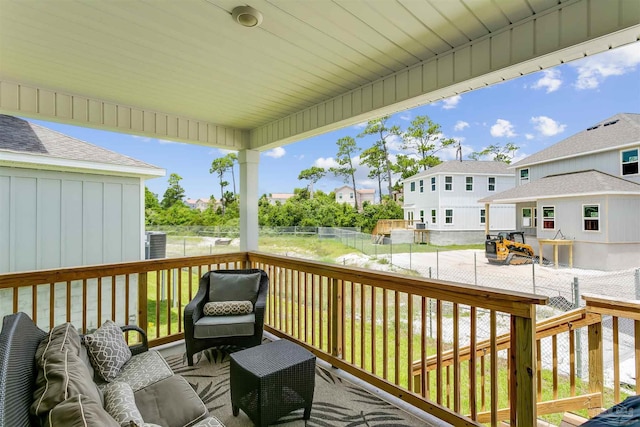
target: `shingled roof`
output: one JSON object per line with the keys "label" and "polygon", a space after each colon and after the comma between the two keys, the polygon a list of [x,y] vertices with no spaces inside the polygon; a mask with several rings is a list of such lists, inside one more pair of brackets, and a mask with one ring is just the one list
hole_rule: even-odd
{"label": "shingled roof", "polygon": [[574,197],[592,195],[626,194],[640,196],[640,184],[595,170],[588,170],[547,176],[534,181],[479,200],[480,203],[513,203],[563,197]]}
{"label": "shingled roof", "polygon": [[99,164],[137,169],[143,174],[164,175],[164,170],[155,166],[66,135],[31,122],[16,117],[5,115],[0,115],[0,160],[4,159],[2,153],[26,154],[50,158],[81,162],[89,162],[99,167]]}
{"label": "shingled roof", "polygon": [[586,155],[593,153],[612,150],[635,144],[640,141],[640,114],[620,113],[603,121],[528,157],[510,166],[516,168],[568,158]]}
{"label": "shingled roof", "polygon": [[504,162],[492,161],[472,161],[467,160],[463,161],[447,161],[405,179],[403,181],[410,181],[428,176],[440,174],[475,174],[502,175],[513,176],[514,172],[508,169],[508,165]]}

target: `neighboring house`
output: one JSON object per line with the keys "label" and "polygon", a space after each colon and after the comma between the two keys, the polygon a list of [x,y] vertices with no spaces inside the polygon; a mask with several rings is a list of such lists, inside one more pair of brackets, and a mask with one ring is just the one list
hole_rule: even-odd
{"label": "neighboring house", "polygon": [[[478,199],[513,187],[514,174],[505,163],[493,161],[448,161],[403,180],[404,210],[404,219],[412,223],[424,223],[429,235],[429,242],[438,245],[480,243],[485,241],[486,212],[484,204],[479,203]],[[515,210],[514,205],[498,205],[492,206],[489,213],[495,230],[513,230],[515,226],[514,214]]]}
{"label": "neighboring house", "polygon": [[[640,267],[640,176],[638,167],[640,147],[640,114],[618,114],[609,118],[512,165],[516,177],[515,188],[486,198],[480,202],[499,203],[516,203],[516,223],[518,228],[524,230],[529,234],[536,254],[539,250],[535,239],[552,239],[563,238],[573,241],[573,267],[612,270]],[[569,251],[559,248],[560,262],[569,264]],[[545,245],[543,257],[553,258],[552,247]]]}
{"label": "neighboring house", "polygon": [[359,209],[362,209],[363,203],[366,202],[373,204],[375,203],[375,189],[361,189],[354,191],[352,187],[345,185],[334,190],[335,196],[335,201],[338,203],[346,203],[351,205],[355,207],[355,203],[357,199]]}
{"label": "neighboring house", "polygon": [[[204,211],[209,208],[210,203],[211,203],[210,199],[198,198],[200,199],[186,199],[184,204],[192,209],[196,209],[200,211]],[[223,205],[220,201],[214,201],[214,211]]]}
{"label": "neighboring house", "polygon": [[270,204],[275,205],[277,201],[278,202],[282,204],[284,204],[287,200],[295,195],[294,193],[271,193],[271,195],[267,198]]}
{"label": "neighboring house", "polygon": [[[14,272],[140,260],[145,254],[144,199],[146,179],[165,175],[165,170],[65,135],[36,124],[12,116],[0,115],[0,273]],[[82,305],[81,293],[74,282],[72,291],[79,298],[77,303]],[[39,298],[46,302],[46,288],[38,291]],[[107,296],[111,281],[105,280],[103,290]],[[55,294],[65,299],[64,291]],[[4,303],[0,303],[0,312],[3,312]],[[30,304],[26,299],[19,304]],[[132,288],[136,278],[131,278]]]}

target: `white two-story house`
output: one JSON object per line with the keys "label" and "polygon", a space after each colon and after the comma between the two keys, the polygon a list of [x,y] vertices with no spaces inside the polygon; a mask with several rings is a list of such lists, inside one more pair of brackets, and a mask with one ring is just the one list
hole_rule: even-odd
{"label": "white two-story house", "polygon": [[[518,228],[526,231],[537,255],[536,239],[566,240],[573,248],[573,267],[612,270],[640,267],[640,180],[639,167],[640,137],[640,114],[617,114],[512,165],[515,173],[515,188],[487,197],[480,202],[499,203],[516,203],[516,224]],[[570,250],[559,250],[560,263],[569,264]],[[543,256],[550,259],[554,256],[552,244],[543,247]]]}
{"label": "white two-story house", "polygon": [[[485,205],[477,200],[489,195],[499,193],[513,187],[514,174],[505,163],[492,161],[448,161],[403,180],[404,202],[403,206],[405,219],[414,223],[423,223],[428,230],[430,243],[438,245],[480,243],[485,241],[486,212]],[[496,205],[490,207],[492,230],[513,230],[515,226],[515,207],[511,205]]]}

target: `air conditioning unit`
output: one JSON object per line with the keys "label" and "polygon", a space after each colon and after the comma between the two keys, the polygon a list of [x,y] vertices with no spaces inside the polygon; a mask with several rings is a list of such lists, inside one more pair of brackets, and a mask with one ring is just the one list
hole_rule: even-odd
{"label": "air conditioning unit", "polygon": [[416,223],[415,226],[416,229],[426,229],[426,224],[424,223]]}

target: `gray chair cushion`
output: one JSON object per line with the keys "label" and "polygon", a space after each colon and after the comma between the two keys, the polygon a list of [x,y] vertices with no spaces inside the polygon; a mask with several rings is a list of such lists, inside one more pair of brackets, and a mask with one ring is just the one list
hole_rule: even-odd
{"label": "gray chair cushion", "polygon": [[250,300],[254,306],[256,301],[261,277],[261,272],[239,274],[210,272],[209,298],[208,301],[237,301]]}
{"label": "gray chair cushion", "polygon": [[255,314],[251,313],[244,315],[220,316],[206,316],[199,319],[194,325],[194,337],[198,339],[237,336],[252,336],[255,331]]}

